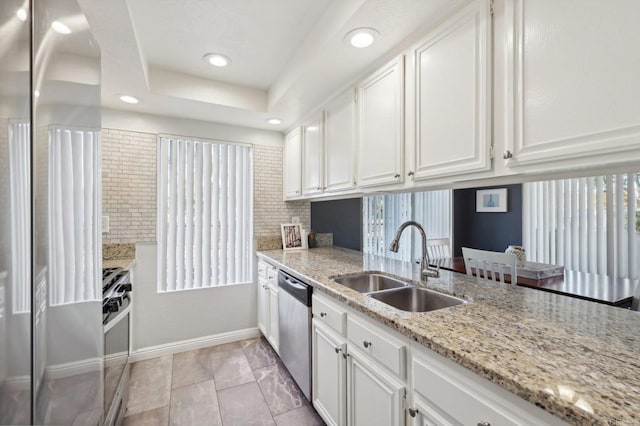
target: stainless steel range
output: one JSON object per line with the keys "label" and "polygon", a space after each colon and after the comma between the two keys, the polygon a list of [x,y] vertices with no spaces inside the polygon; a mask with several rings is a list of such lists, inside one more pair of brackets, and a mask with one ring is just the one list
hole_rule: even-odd
{"label": "stainless steel range", "polygon": [[129,358],[130,350],[129,346],[130,314],[132,299],[132,290],[129,272],[119,268],[103,269],[103,315],[104,337],[105,366],[104,373],[104,398],[105,426],[117,425],[121,423],[126,408],[129,373]]}

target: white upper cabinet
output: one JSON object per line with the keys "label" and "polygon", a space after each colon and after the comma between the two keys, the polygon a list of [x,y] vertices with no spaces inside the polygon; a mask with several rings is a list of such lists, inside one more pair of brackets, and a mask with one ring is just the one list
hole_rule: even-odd
{"label": "white upper cabinet", "polygon": [[302,161],[302,141],[300,128],[295,129],[285,136],[283,174],[284,195],[285,199],[301,197],[301,183]]}
{"label": "white upper cabinet", "polygon": [[640,159],[640,31],[638,27],[640,4],[637,0],[621,0],[610,2],[598,0],[562,1],[513,0],[506,3],[507,31],[508,44],[514,47],[507,51],[506,151],[502,153],[509,167],[558,168],[566,166],[602,166],[608,163],[622,163]]}
{"label": "white upper cabinet", "polygon": [[411,150],[412,154],[408,174],[416,179],[432,178],[487,170],[491,168],[490,151],[491,141],[491,16],[489,0],[476,0],[433,31],[412,49],[413,81],[414,90],[407,96],[414,97],[412,120],[414,125],[415,136]]}
{"label": "white upper cabinet", "polygon": [[322,192],[324,183],[323,176],[323,165],[324,137],[323,139],[324,128],[322,116],[320,116],[315,119],[308,122],[303,126],[302,153],[302,193],[306,195],[316,194]]}
{"label": "white upper cabinet", "polygon": [[400,55],[361,83],[357,89],[358,119],[358,176],[357,183],[359,187],[367,187],[398,183],[403,182],[404,129],[404,56]]}
{"label": "white upper cabinet", "polygon": [[324,173],[325,191],[330,192],[354,189],[355,185],[355,122],[354,118],[355,112],[353,91],[348,92],[337,98],[326,107],[325,114],[325,127],[324,144],[325,156]]}

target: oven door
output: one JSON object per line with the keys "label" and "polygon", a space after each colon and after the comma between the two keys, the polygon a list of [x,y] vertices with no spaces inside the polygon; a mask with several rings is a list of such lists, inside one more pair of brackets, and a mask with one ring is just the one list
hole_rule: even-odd
{"label": "oven door", "polygon": [[105,424],[113,424],[118,416],[118,411],[124,410],[122,398],[122,382],[127,379],[125,376],[128,369],[129,356],[130,306],[130,299],[124,299],[124,300],[117,313],[112,313],[111,317],[108,322],[104,325],[104,343],[105,357],[104,380],[104,400]]}

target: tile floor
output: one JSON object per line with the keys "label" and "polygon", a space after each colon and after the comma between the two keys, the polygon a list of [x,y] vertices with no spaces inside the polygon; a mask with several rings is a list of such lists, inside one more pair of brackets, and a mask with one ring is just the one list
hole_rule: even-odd
{"label": "tile floor", "polygon": [[124,425],[148,426],[163,425],[243,425],[314,426],[324,424],[297,386],[267,341],[263,337],[171,355],[135,363],[131,369],[129,396]]}

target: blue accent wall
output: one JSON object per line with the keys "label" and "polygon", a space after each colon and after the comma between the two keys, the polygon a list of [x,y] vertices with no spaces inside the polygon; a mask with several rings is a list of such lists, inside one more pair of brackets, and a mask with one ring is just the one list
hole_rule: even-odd
{"label": "blue accent wall", "polygon": [[311,205],[311,228],[319,233],[333,233],[333,245],[352,249],[362,251],[362,198],[354,198],[352,199],[312,202]]}
{"label": "blue accent wall", "polygon": [[[469,247],[478,249],[503,252],[510,245],[522,245],[522,184],[507,185],[478,188],[453,190],[453,250],[454,256],[462,256],[461,247]],[[503,213],[476,212],[476,189],[508,188],[508,211]]]}

